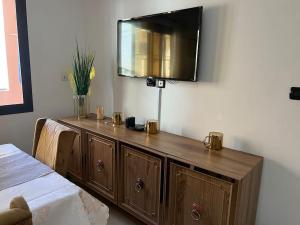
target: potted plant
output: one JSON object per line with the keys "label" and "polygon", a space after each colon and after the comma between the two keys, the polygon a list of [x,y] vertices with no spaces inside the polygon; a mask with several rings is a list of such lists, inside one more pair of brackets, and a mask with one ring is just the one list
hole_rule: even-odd
{"label": "potted plant", "polygon": [[95,55],[92,53],[84,51],[85,52],[80,52],[79,48],[77,43],[76,52],[74,56],[72,70],[69,74],[68,77],[71,87],[73,91],[74,107],[74,111],[75,115],[79,118],[87,117],[89,110],[89,101],[88,97],[90,90],[90,85],[96,74],[94,66],[93,67]]}

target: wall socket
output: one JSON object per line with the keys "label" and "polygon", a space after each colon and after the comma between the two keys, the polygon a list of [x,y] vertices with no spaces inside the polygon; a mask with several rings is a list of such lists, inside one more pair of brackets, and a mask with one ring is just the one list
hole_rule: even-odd
{"label": "wall socket", "polygon": [[290,99],[295,100],[300,100],[300,87],[292,87],[291,90],[290,95]]}
{"label": "wall socket", "polygon": [[165,88],[165,80],[158,80],[157,85],[158,88]]}
{"label": "wall socket", "polygon": [[62,74],[61,77],[61,81],[68,81],[68,75],[66,74]]}

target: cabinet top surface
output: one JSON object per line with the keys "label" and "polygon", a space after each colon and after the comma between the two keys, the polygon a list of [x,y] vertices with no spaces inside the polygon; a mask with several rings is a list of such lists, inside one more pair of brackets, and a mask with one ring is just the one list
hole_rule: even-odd
{"label": "cabinet top surface", "polygon": [[238,180],[242,179],[255,167],[264,159],[262,157],[226,148],[224,148],[220,151],[208,151],[203,144],[203,143],[197,140],[161,131],[159,134],[152,135],[148,135],[144,132],[139,132],[128,129],[124,126],[113,126],[109,119],[102,120],[98,121],[93,118],[82,119],[78,120],[77,117],[67,117],[59,120],[60,122],[98,134],[108,137],[121,142],[125,143],[159,154],[163,156],[199,167],[221,175],[229,177]]}

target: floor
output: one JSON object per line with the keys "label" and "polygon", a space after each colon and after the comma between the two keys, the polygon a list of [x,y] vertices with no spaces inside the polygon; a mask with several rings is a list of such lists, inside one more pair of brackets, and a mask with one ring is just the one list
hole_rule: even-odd
{"label": "floor", "polygon": [[119,209],[115,208],[116,207],[109,206],[109,217],[108,224],[106,225],[142,225],[142,223],[140,223]]}

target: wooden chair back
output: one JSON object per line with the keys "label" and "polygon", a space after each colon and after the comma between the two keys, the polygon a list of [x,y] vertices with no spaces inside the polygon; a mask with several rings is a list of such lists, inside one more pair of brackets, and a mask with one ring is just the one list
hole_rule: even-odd
{"label": "wooden chair back", "polygon": [[67,127],[50,119],[39,118],[36,123],[34,137],[32,155],[37,159],[50,167],[60,174],[65,176],[67,172],[69,159],[71,155],[73,144],[76,134],[74,131]]}

